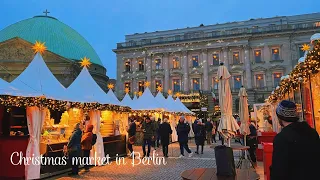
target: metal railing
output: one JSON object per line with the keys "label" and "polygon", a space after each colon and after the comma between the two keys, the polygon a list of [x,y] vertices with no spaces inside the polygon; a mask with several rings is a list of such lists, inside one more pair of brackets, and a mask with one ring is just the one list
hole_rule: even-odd
{"label": "metal railing", "polygon": [[276,32],[290,31],[294,30],[295,31],[299,30],[312,29],[320,29],[320,26],[316,26],[316,21],[311,23],[288,24],[282,25],[275,25],[263,27],[242,28],[238,29],[238,28],[234,29],[217,31],[207,32],[206,33],[202,32],[198,32],[186,33],[183,35],[177,35],[169,37],[160,37],[152,39],[145,39],[137,41],[131,41],[127,42],[117,43],[117,49],[144,46],[146,45],[161,44],[173,42],[179,42],[191,40],[199,40],[211,38],[215,38],[231,36],[240,35],[254,34],[258,34]]}

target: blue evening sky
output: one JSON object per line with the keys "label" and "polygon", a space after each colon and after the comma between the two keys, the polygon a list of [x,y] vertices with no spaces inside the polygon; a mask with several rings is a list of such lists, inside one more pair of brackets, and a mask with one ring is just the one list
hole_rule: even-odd
{"label": "blue evening sky", "polygon": [[88,0],[54,0],[50,1],[46,0],[0,0],[0,29],[21,20],[29,18],[41,14],[46,9],[51,12],[50,15],[70,26],[87,39],[97,52],[107,70],[107,75],[111,78],[116,78],[116,56],[112,51],[116,46],[116,42],[123,42],[126,34],[140,33],[188,27],[198,26],[202,23],[205,25],[228,22],[246,20],[253,18],[293,15],[309,13],[319,12],[320,8],[320,1],[314,0],[220,0]]}

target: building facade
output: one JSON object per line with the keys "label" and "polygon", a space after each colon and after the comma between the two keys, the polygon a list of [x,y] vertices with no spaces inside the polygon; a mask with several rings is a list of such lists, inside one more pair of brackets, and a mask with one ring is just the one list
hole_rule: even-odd
{"label": "building facade", "polygon": [[171,90],[185,94],[191,94],[200,90],[210,95],[213,91],[218,98],[218,80],[216,77],[219,62],[223,62],[228,68],[232,76],[230,80],[230,85],[232,89],[234,109],[237,112],[238,96],[238,91],[242,85],[247,89],[249,97],[249,104],[264,102],[264,100],[278,84],[282,76],[289,73],[304,53],[300,47],[305,43],[309,43],[311,35],[320,31],[320,13],[302,15],[255,19],[251,19],[247,21],[229,23],[195,27],[146,33],[138,33],[131,35],[125,35],[126,42],[116,44],[117,48],[113,50],[117,56],[117,91],[119,97],[123,96],[124,90],[127,86],[131,92],[144,91],[144,81],[151,82],[151,91],[156,93],[156,87],[162,85],[164,92]]}

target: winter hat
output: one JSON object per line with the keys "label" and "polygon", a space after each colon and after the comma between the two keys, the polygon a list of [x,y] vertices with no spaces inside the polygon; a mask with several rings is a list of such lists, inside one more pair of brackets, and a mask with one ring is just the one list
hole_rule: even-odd
{"label": "winter hat", "polygon": [[296,122],[300,119],[299,118],[297,114],[297,111],[295,103],[292,102],[287,100],[282,100],[284,101],[281,101],[276,109],[276,113],[279,119],[289,122]]}

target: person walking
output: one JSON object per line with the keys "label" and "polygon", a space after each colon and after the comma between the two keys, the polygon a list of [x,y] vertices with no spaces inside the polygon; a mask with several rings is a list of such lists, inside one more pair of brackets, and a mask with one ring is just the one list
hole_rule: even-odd
{"label": "person walking", "polygon": [[[144,123],[142,124],[143,140],[143,146],[142,144],[143,152],[143,157],[147,156],[148,157],[150,156],[150,152],[152,141],[155,137],[155,129],[154,125],[151,120],[150,117],[146,117],[146,119]],[[148,149],[147,154],[145,148],[147,144],[148,145]]]}
{"label": "person walking", "polygon": [[157,148],[156,140],[157,138],[157,130],[159,127],[157,121],[155,121],[155,117],[151,117],[150,120],[151,118],[151,122],[154,127],[155,133],[154,134],[154,138],[151,139],[152,142],[151,145],[154,149],[155,151]]}
{"label": "person walking", "polygon": [[161,143],[164,157],[168,157],[168,152],[169,138],[172,133],[172,130],[167,118],[164,118],[163,122],[164,123],[160,124],[159,129],[159,134],[161,138]]}
{"label": "person walking", "polygon": [[206,136],[207,144],[210,145],[212,140],[212,132],[213,126],[211,120],[208,118],[206,123],[205,124]]}
{"label": "person walking", "polygon": [[83,135],[81,139],[81,148],[83,152],[83,158],[85,158],[84,162],[86,163],[84,165],[85,171],[89,171],[90,160],[89,158],[90,154],[90,150],[92,149],[93,130],[93,125],[89,124],[87,126],[86,124],[86,129],[83,133]]}
{"label": "person walking", "polygon": [[257,141],[257,129],[255,125],[255,121],[251,121],[251,122],[250,126],[249,124],[250,134],[245,137],[247,137],[246,142],[247,140],[247,146],[249,146],[250,147],[248,151],[249,151],[250,158],[256,167],[256,150],[258,142]]}
{"label": "person walking", "polygon": [[194,153],[199,154],[199,146],[201,146],[201,154],[203,154],[203,151],[204,143],[206,135],[205,124],[200,121],[202,120],[198,120],[194,126],[195,128],[195,141],[197,148],[196,152]]}
{"label": "person walking", "polygon": [[130,152],[130,157],[132,158],[135,156],[131,153],[133,153],[133,145],[135,142],[136,128],[136,124],[134,119],[132,118],[130,123],[129,126],[128,131],[127,129],[128,135],[128,148]]}
{"label": "person walking", "polygon": [[217,127],[215,122],[211,121],[212,123],[213,128],[212,129],[212,143],[216,143],[216,129]]}
{"label": "person walking", "polygon": [[176,129],[177,129],[178,140],[180,147],[180,151],[181,155],[178,157],[180,158],[184,157],[184,149],[189,153],[189,157],[192,157],[192,153],[188,146],[188,136],[190,129],[190,125],[187,123],[185,123],[185,117],[183,116],[181,116],[179,120],[179,122]]}
{"label": "person walking", "polygon": [[157,120],[156,125],[157,123],[156,128],[156,140],[155,145],[158,147],[160,147],[161,134],[160,136],[159,131],[159,130],[161,123],[161,118],[158,118],[158,122]]}
{"label": "person walking", "polygon": [[80,157],[81,151],[81,142],[82,132],[80,128],[80,123],[78,123],[75,125],[74,132],[73,130],[71,137],[70,135],[69,141],[67,145],[67,149],[69,157],[69,160],[72,168],[72,172],[68,174],[72,176],[74,175],[78,175],[79,169],[78,158]]}
{"label": "person walking", "polygon": [[319,135],[316,130],[310,127],[305,121],[301,122],[298,122],[299,118],[297,114],[297,109],[295,103],[287,100],[282,100],[279,104],[276,109],[276,114],[278,118],[280,124],[283,128],[280,133],[275,136],[273,143],[273,149],[272,164],[270,168],[270,176],[271,180],[304,180],[319,179],[318,170],[319,172],[320,152],[320,142]]}

